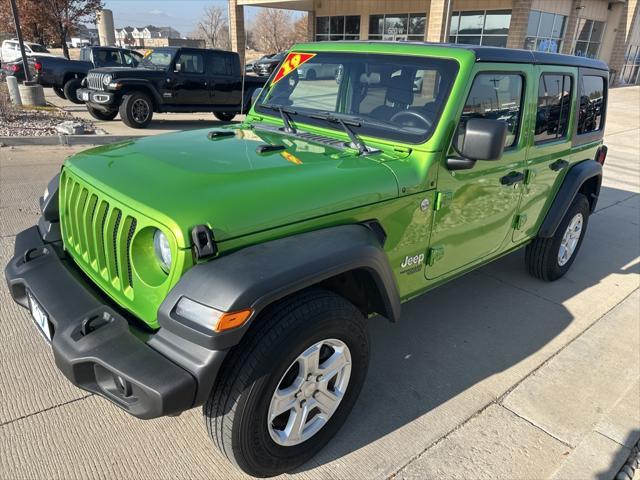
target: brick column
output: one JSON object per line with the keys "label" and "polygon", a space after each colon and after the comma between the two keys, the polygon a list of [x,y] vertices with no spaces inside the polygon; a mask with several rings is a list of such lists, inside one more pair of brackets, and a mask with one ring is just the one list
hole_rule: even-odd
{"label": "brick column", "polygon": [[315,13],[314,11],[310,11],[308,12],[307,13],[307,40],[310,41],[314,41],[315,39],[315,22],[316,24],[315,17]]}
{"label": "brick column", "polygon": [[571,55],[573,52],[574,40],[577,32],[576,31],[580,12],[579,7],[583,6],[581,0],[573,0],[570,13],[566,23],[563,43],[561,53]]}
{"label": "brick column", "polygon": [[429,10],[427,14],[427,24],[425,34],[425,40],[429,42],[448,42],[448,31],[446,31],[447,25],[449,23],[447,17],[452,12],[447,12],[447,0],[431,0]]}
{"label": "brick column", "polygon": [[527,29],[530,11],[532,2],[529,0],[514,0],[513,4],[508,36],[507,41],[507,47],[522,49],[524,45]]}
{"label": "brick column", "polygon": [[231,49],[239,54],[242,67],[244,64],[246,44],[244,14],[244,7],[237,4],[237,0],[229,0],[228,8],[229,10],[229,28],[230,32]]}

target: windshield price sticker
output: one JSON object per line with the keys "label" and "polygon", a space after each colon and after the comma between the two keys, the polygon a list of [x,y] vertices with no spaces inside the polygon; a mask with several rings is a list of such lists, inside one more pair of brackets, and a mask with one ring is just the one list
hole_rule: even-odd
{"label": "windshield price sticker", "polygon": [[300,66],[312,58],[316,56],[316,54],[294,52],[290,52],[287,56],[282,63],[280,68],[273,79],[272,84],[276,83],[289,74],[294,71]]}

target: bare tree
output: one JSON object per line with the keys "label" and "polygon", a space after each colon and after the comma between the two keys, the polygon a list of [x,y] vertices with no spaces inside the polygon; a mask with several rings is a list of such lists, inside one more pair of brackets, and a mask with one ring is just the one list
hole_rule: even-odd
{"label": "bare tree", "polygon": [[295,43],[304,42],[309,41],[308,32],[308,14],[304,14],[293,23],[293,39]]}
{"label": "bare tree", "polygon": [[58,40],[61,44],[64,56],[69,58],[69,53],[66,40],[68,35],[74,31],[80,21],[86,21],[92,23],[96,22],[97,13],[102,10],[103,5],[101,0],[40,0],[42,1],[29,0],[32,2],[40,5],[42,10],[51,21]]}
{"label": "bare tree", "polygon": [[205,8],[201,20],[198,24],[196,31],[191,34],[194,38],[205,40],[206,44],[208,48],[218,48],[227,50],[230,49],[229,26],[227,16],[224,10],[218,6],[210,6]]}
{"label": "bare tree", "polygon": [[292,18],[290,12],[281,9],[267,8],[263,8],[256,16],[252,26],[255,48],[261,51],[271,53],[279,52],[285,50],[290,47],[293,42],[293,37]]}

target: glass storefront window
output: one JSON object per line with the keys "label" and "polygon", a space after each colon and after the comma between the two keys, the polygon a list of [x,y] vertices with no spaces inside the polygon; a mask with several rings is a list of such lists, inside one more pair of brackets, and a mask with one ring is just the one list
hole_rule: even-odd
{"label": "glass storefront window", "polygon": [[316,17],[316,33],[315,37],[316,41],[337,40],[358,40],[360,37],[360,16],[326,16],[326,17]]}
{"label": "glass storefront window", "polygon": [[511,17],[511,10],[487,10],[483,11],[452,12],[449,41],[452,43],[484,45],[489,46],[506,47]]}
{"label": "glass storefront window", "polygon": [[529,16],[527,31],[524,45],[525,49],[555,53],[560,53],[566,21],[566,17],[562,15],[532,10]]}
{"label": "glass storefront window", "polygon": [[604,22],[586,19],[579,19],[576,40],[573,53],[573,55],[591,58],[597,58],[606,23]]}
{"label": "glass storefront window", "polygon": [[369,40],[401,40],[420,41],[424,40],[426,21],[426,13],[406,13],[404,14],[380,14],[370,15],[369,20]]}
{"label": "glass storefront window", "polygon": [[617,78],[619,83],[629,85],[638,83],[640,80],[640,45],[630,45],[625,56],[625,62],[619,75]]}

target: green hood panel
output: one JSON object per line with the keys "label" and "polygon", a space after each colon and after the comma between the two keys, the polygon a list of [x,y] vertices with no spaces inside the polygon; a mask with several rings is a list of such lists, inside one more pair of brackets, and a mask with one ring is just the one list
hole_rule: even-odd
{"label": "green hood panel", "polygon": [[[398,197],[398,186],[394,173],[381,162],[387,158],[382,155],[358,156],[350,149],[343,150],[312,142],[253,129],[234,128],[235,136],[212,140],[208,138],[209,129],[184,132],[146,138],[88,150],[69,158],[65,166],[108,195],[170,228],[176,237],[179,249],[190,246],[189,231],[197,224],[208,224],[213,230],[216,240],[220,241]],[[256,147],[266,144],[285,145],[285,150],[263,154],[256,153]]]}

